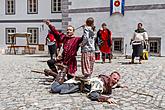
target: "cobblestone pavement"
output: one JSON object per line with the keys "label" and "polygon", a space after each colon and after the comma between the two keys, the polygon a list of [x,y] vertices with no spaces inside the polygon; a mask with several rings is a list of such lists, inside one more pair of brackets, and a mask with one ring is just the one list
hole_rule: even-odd
{"label": "cobblestone pavement", "polygon": [[[129,87],[128,90],[124,89],[114,89],[112,95],[117,101],[117,105],[110,105],[106,103],[102,103],[91,101],[87,98],[86,99],[86,94],[77,93],[73,94],[65,95],[53,94],[49,93],[50,86],[50,82],[46,81],[52,77],[47,77],[41,74],[33,73],[32,74],[31,70],[43,70],[44,68],[48,68],[45,61],[49,59],[48,57],[42,57],[27,55],[28,56],[18,55],[0,55],[0,110],[165,110],[165,88],[164,90],[165,82],[165,57],[150,57],[148,61],[146,61],[142,64],[126,64],[130,61],[122,57],[118,57],[115,59],[113,59],[111,64],[108,63],[102,64],[98,62],[95,63],[94,72],[93,76],[103,73],[107,74],[113,71],[117,71],[121,73],[122,78],[120,82]],[[80,72],[80,63],[78,60],[78,74],[82,73]]]}

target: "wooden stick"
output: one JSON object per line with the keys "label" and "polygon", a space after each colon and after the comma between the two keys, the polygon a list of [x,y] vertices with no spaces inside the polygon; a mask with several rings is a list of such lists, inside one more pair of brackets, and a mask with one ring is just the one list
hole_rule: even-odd
{"label": "wooden stick", "polygon": [[46,73],[36,70],[31,70],[31,72],[44,74]]}
{"label": "wooden stick", "polygon": [[119,84],[114,88],[111,89],[120,88],[126,88],[126,91],[130,92],[141,95],[149,96],[153,98],[153,95],[151,95],[147,93],[143,93],[135,91],[129,90],[127,86],[123,86]]}
{"label": "wooden stick", "polygon": [[153,98],[153,95],[151,95],[147,93],[143,93],[135,91],[128,90],[126,91],[130,92],[141,95],[148,96]]}

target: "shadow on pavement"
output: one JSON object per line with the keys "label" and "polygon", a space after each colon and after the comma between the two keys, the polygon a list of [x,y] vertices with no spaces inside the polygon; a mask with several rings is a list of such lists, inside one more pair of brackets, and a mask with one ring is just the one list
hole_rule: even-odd
{"label": "shadow on pavement", "polygon": [[48,61],[46,60],[40,60],[37,62],[43,62],[43,63]]}
{"label": "shadow on pavement", "polygon": [[51,77],[47,78],[26,78],[24,79],[29,79],[33,80],[31,79],[39,80],[38,83],[41,84],[46,85],[50,85],[54,80],[54,78],[49,78]]}
{"label": "shadow on pavement", "polygon": [[135,63],[127,62],[126,62],[117,62],[120,63],[123,65],[129,65],[140,64],[136,62]]}
{"label": "shadow on pavement", "polygon": [[50,55],[28,55],[25,57],[50,57]]}

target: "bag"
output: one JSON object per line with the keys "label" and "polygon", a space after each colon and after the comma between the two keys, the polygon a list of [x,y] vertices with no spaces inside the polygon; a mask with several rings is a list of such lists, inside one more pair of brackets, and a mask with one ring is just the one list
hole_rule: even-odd
{"label": "bag", "polygon": [[143,50],[143,51],[143,60],[148,60],[148,55],[149,57],[148,52],[149,51]]}

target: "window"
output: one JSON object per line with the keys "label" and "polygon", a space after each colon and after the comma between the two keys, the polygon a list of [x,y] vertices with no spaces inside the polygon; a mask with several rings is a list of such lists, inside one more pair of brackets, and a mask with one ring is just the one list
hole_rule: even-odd
{"label": "window", "polygon": [[37,28],[29,28],[28,27],[27,32],[32,33],[31,37],[29,37],[29,44],[38,44],[39,40],[39,29]]}
{"label": "window", "polygon": [[161,39],[159,38],[149,38],[149,51],[150,55],[160,55],[160,48],[161,44],[160,46]]}
{"label": "window", "polygon": [[[11,36],[8,35],[8,33],[15,33],[16,32],[16,28],[7,28],[5,29],[6,35],[6,44],[11,44],[12,42],[12,40]],[[15,40],[13,41],[15,45],[16,43],[16,39],[12,39]]]}
{"label": "window", "polygon": [[123,39],[121,38],[113,38],[112,42],[113,40],[113,46],[112,50],[115,52],[119,52],[119,53],[123,52]]}
{"label": "window", "polygon": [[15,0],[5,0],[5,7],[6,15],[14,15],[15,13]]}
{"label": "window", "polygon": [[158,53],[158,42],[154,41],[156,42],[150,42],[150,52],[154,53]]}
{"label": "window", "polygon": [[114,51],[121,51],[121,40],[117,40],[115,41],[114,42]]}
{"label": "window", "polygon": [[51,3],[51,12],[53,13],[57,12],[61,12],[61,0],[52,0]]}
{"label": "window", "polygon": [[28,0],[27,4],[27,8],[28,14],[37,14],[38,12],[38,0]]}

